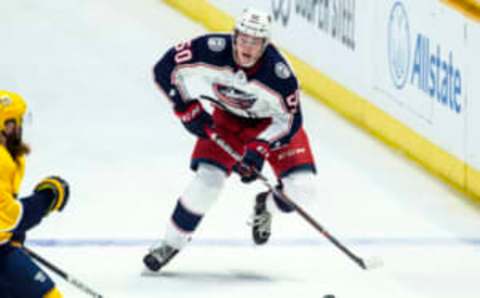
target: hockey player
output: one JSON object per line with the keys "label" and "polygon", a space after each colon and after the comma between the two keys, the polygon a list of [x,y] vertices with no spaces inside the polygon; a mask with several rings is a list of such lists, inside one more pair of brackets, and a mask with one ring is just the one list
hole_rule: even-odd
{"label": "hockey player", "polygon": [[[232,34],[208,34],[180,44],[170,49],[154,67],[154,75],[157,84],[173,105],[174,113],[189,132],[198,137],[192,156],[191,167],[197,173],[178,200],[166,229],[165,237],[159,245],[153,247],[143,260],[150,270],[157,271],[162,267],[185,246],[207,211],[219,196],[227,177],[235,170],[240,174],[242,182],[249,183],[258,178],[252,168],[261,171],[265,161],[269,163],[280,182],[279,186],[293,199],[302,204],[313,197],[315,167],[312,154],[302,122],[297,79],[283,56],[270,41],[271,15],[248,7],[239,17]],[[277,210],[288,212],[292,211],[291,207],[269,192],[257,194],[252,225],[253,240],[257,245],[266,243],[271,233],[271,215]],[[216,132],[244,157],[241,165],[208,138],[211,131]],[[206,102],[213,106],[212,114],[208,113],[203,106]]]}
{"label": "hockey player", "polygon": [[38,224],[46,216],[52,212],[63,210],[68,200],[69,194],[69,187],[65,180],[55,176],[48,177],[38,183],[30,196],[17,200],[17,196],[24,173],[25,167],[25,157],[31,149],[22,141],[22,122],[26,107],[24,100],[16,93],[0,90],[0,298],[55,298],[63,297],[46,273],[40,269],[22,249],[25,233]]}

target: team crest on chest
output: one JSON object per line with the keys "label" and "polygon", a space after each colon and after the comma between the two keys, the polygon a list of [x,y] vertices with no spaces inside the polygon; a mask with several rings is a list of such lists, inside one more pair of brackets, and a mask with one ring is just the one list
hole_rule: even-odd
{"label": "team crest on chest", "polygon": [[221,102],[221,105],[225,105],[225,106],[243,110],[247,110],[251,108],[257,100],[257,97],[253,94],[248,93],[244,91],[233,87],[217,83],[213,84],[213,89],[216,96]]}
{"label": "team crest on chest", "polygon": [[210,37],[207,42],[208,46],[209,49],[214,52],[220,52],[224,50],[226,46],[226,41],[224,38],[214,37]]}
{"label": "team crest on chest", "polygon": [[282,79],[286,79],[290,77],[291,76],[291,72],[289,68],[286,64],[282,62],[278,62],[275,66],[275,73],[278,77]]}

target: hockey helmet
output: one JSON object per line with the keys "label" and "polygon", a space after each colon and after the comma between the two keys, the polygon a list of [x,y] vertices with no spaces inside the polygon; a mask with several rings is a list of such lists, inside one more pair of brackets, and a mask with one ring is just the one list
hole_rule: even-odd
{"label": "hockey helmet", "polygon": [[235,27],[235,31],[251,36],[264,38],[268,41],[270,37],[271,31],[271,27],[272,19],[269,14],[259,10],[252,8],[246,8],[237,20]]}
{"label": "hockey helmet", "polygon": [[26,111],[27,107],[26,103],[23,98],[19,95],[13,92],[2,90],[0,90],[0,131],[3,131],[5,128],[5,122],[9,120],[14,120],[18,126],[22,121],[23,117]]}

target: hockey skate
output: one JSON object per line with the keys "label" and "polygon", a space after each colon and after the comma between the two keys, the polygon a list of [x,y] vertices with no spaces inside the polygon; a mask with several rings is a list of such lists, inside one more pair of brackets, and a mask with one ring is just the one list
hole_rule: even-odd
{"label": "hockey skate", "polygon": [[158,271],[170,261],[179,251],[179,250],[170,246],[162,241],[159,247],[153,247],[147,255],[142,259],[147,268],[152,271]]}
{"label": "hockey skate", "polygon": [[257,195],[255,200],[254,213],[251,220],[250,224],[252,227],[252,234],[255,244],[260,245],[265,244],[268,240],[271,234],[271,223],[272,215],[267,211],[266,204],[266,199],[270,192],[262,192]]}

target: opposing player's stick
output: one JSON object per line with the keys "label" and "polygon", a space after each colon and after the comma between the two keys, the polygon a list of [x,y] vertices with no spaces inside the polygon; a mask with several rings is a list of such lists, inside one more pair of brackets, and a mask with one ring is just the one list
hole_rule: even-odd
{"label": "opposing player's stick", "polygon": [[52,271],[61,277],[65,280],[79,289],[92,297],[97,298],[103,298],[103,296],[99,294],[77,279],[62,270],[27,247],[24,246],[23,249],[27,254]]}
{"label": "opposing player's stick", "polygon": [[[376,268],[382,266],[382,261],[378,258],[363,259],[357,256],[335,238],[313,218],[283,192],[272,185],[267,178],[254,168],[249,168],[258,175],[258,177],[269,190],[288,204],[304,219],[323,235],[332,243],[358,265],[364,270]],[[237,152],[224,140],[215,132],[211,130],[207,130],[208,137],[240,164],[242,160],[242,156]]]}

